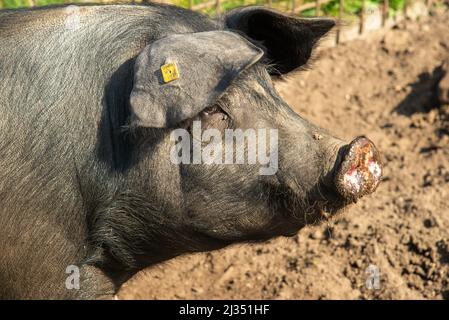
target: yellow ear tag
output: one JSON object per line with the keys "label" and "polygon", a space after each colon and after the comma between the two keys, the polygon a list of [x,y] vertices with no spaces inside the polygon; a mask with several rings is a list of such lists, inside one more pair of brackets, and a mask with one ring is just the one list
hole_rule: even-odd
{"label": "yellow ear tag", "polygon": [[163,80],[166,83],[170,82],[179,78],[180,78],[180,75],[176,64],[174,63],[168,63],[162,66],[161,65],[161,69]]}

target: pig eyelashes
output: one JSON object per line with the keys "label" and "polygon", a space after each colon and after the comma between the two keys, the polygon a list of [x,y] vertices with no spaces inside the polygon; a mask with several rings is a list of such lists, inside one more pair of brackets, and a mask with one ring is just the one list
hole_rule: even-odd
{"label": "pig eyelashes", "polygon": [[231,118],[227,112],[222,108],[216,104],[211,106],[210,106],[205,109],[192,119],[188,120],[186,129],[190,133],[192,133],[192,125],[194,121],[200,121],[203,129],[213,128],[215,129],[222,130],[228,128],[232,124]]}
{"label": "pig eyelashes", "polygon": [[230,117],[229,116],[221,107],[217,105],[213,105],[203,110],[203,111],[199,114],[204,117],[209,117],[213,115],[221,113],[222,115],[222,120],[226,120]]}
{"label": "pig eyelashes", "polygon": [[201,115],[208,116],[216,113],[223,112],[223,111],[219,106],[215,105],[208,107],[201,112]]}

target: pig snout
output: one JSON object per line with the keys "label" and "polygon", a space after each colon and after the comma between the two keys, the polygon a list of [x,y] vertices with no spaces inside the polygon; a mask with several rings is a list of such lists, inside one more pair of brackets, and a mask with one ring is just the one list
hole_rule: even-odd
{"label": "pig snout", "polygon": [[334,184],[338,193],[348,201],[355,202],[360,198],[375,191],[381,179],[382,173],[382,166],[379,152],[373,143],[367,137],[360,136],[347,145],[343,146],[340,150],[340,161],[338,161],[334,170]]}

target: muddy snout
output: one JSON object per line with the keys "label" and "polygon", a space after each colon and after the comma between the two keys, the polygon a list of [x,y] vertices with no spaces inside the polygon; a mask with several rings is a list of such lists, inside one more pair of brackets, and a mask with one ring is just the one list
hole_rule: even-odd
{"label": "muddy snout", "polygon": [[382,166],[379,152],[373,143],[367,138],[362,136],[356,138],[349,144],[343,147],[340,151],[340,161],[336,167],[334,179],[337,192],[346,199],[355,203],[360,198],[375,191],[381,179],[382,173]]}

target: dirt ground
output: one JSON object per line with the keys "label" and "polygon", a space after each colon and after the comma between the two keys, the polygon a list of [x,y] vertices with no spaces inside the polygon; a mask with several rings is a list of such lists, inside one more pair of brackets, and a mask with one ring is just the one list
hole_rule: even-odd
{"label": "dirt ground", "polygon": [[[376,193],[363,199],[336,218],[320,226],[303,228],[294,238],[278,238],[264,244],[239,244],[216,252],[183,256],[143,271],[125,285],[119,294],[120,299],[404,299],[449,299],[449,106],[440,105],[437,99],[436,86],[444,72],[441,66],[449,57],[449,11],[443,10],[438,15],[400,23],[390,30],[377,31],[362,39],[352,41],[337,47],[323,50],[311,70],[297,74],[277,84],[278,89],[289,104],[303,116],[347,140],[361,134],[369,136],[383,153],[384,179]],[[367,279],[377,271],[381,280],[378,287],[369,289],[366,285]]]}

